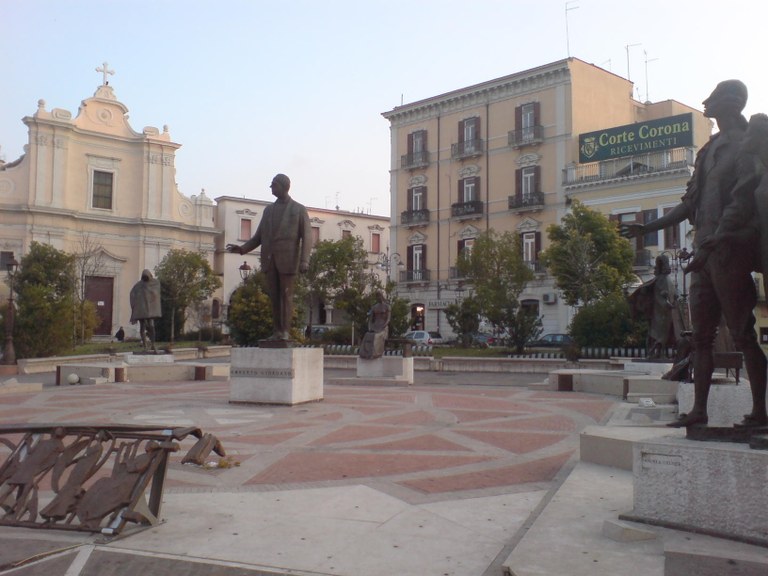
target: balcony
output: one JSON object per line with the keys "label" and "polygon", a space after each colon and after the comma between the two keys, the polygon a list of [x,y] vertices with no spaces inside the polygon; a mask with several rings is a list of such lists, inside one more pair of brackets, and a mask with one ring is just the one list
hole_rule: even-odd
{"label": "balcony", "polygon": [[483,214],[484,208],[484,202],[477,200],[474,201],[451,204],[451,216],[455,218],[464,219],[478,218]]}
{"label": "balcony", "polygon": [[543,140],[543,126],[538,125],[511,131],[508,134],[508,145],[514,148],[518,148],[527,146],[540,144]]}
{"label": "balcony", "polygon": [[466,278],[465,274],[462,273],[458,268],[459,267],[450,267],[449,272],[449,279],[452,280],[461,280]]}
{"label": "balcony", "polygon": [[405,211],[401,213],[401,225],[411,227],[420,226],[428,224],[430,220],[430,211],[426,209],[418,210]]}
{"label": "balcony", "polygon": [[516,194],[518,195],[508,197],[508,209],[517,212],[540,210],[544,207],[544,192],[533,192],[535,193],[523,194]]}
{"label": "balcony", "polygon": [[401,156],[401,168],[410,170],[414,169],[428,167],[430,159],[428,151],[420,151]]}
{"label": "balcony", "polygon": [[530,270],[536,274],[543,274],[547,271],[543,264],[540,260],[525,260],[524,263]]}
{"label": "balcony", "polygon": [[484,148],[484,141],[481,139],[474,139],[457,143],[451,145],[451,158],[454,160],[474,157],[482,155]]}
{"label": "balcony", "polygon": [[410,270],[400,271],[399,281],[405,283],[428,282],[430,281],[430,270],[426,269],[418,269],[416,270]]}
{"label": "balcony", "polygon": [[676,172],[689,172],[693,169],[695,153],[693,148],[675,148],[666,150],[639,155],[570,166],[563,171],[563,184],[568,192],[569,187],[573,189],[590,185],[607,183],[613,181],[675,173]]}

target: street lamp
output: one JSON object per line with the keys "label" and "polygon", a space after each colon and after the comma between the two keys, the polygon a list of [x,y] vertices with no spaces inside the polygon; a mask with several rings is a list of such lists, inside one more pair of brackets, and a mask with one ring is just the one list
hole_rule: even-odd
{"label": "street lamp", "polygon": [[389,251],[389,247],[387,247],[385,252],[379,253],[377,265],[380,269],[384,270],[388,280],[390,276],[390,271],[392,267],[401,264],[401,256],[396,252],[390,256]]}
{"label": "street lamp", "polygon": [[251,273],[252,269],[247,263],[247,261],[244,261],[242,265],[239,267],[239,271],[241,278],[243,281],[247,280]]}
{"label": "street lamp", "polygon": [[6,340],[3,355],[2,364],[7,365],[12,365],[16,364],[16,357],[13,340],[14,320],[14,304],[13,300],[14,286],[14,279],[19,265],[12,254],[10,259],[6,264],[8,276],[10,280],[10,291],[5,322]]}

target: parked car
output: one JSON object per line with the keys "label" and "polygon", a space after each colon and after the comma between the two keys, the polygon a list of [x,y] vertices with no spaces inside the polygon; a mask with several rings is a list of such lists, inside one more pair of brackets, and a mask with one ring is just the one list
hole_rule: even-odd
{"label": "parked car", "polygon": [[487,348],[487,347],[496,345],[496,338],[491,334],[478,332],[471,335],[471,341],[472,345],[478,346],[482,348]]}
{"label": "parked car", "polygon": [[541,337],[540,339],[528,342],[526,346],[535,348],[538,347],[564,347],[574,343],[573,339],[567,334],[548,334]]}
{"label": "parked car", "polygon": [[429,332],[424,330],[416,330],[414,331],[410,331],[405,334],[403,338],[414,341],[417,345],[433,345],[433,341],[431,336]]}
{"label": "parked car", "polygon": [[432,340],[432,344],[435,345],[441,345],[445,343],[443,338],[440,332],[435,331],[431,331],[430,330],[429,335]]}

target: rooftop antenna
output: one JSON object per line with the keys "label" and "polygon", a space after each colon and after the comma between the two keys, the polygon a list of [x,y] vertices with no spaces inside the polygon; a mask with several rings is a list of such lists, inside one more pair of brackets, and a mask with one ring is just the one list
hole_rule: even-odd
{"label": "rooftop antenna", "polygon": [[372,212],[372,206],[374,201],[377,200],[377,197],[370,197],[368,205],[368,214],[371,214]]}
{"label": "rooftop antenna", "polygon": [[338,211],[340,210],[339,204],[339,200],[340,192],[336,191],[338,192],[335,193],[336,203],[335,209]]}
{"label": "rooftop antenna", "polygon": [[650,103],[649,93],[648,70],[648,63],[653,62],[658,60],[658,58],[648,59],[648,55],[646,50],[643,50],[645,58],[645,73],[646,95],[646,103]]}
{"label": "rooftop antenna", "polygon": [[566,31],[567,53],[567,57],[570,58],[570,50],[569,33],[568,16],[568,12],[579,8],[579,6],[568,6],[572,4],[576,4],[577,0],[570,0],[565,2],[565,17]]}
{"label": "rooftop antenna", "polygon": [[611,68],[612,64],[612,60],[609,58],[608,60],[603,62],[600,66],[604,66],[607,62],[609,72],[613,71],[612,70]]}
{"label": "rooftop antenna", "polygon": [[633,44],[629,44],[625,46],[625,48],[627,56],[627,79],[631,81],[630,72],[630,50],[628,50],[632,47],[636,47],[641,45],[640,43],[637,43]]}

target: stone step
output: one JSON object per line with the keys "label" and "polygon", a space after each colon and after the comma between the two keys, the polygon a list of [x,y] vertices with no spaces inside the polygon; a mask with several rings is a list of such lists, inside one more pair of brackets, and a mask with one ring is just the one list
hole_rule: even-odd
{"label": "stone step", "polygon": [[685,437],[685,429],[669,428],[665,426],[658,427],[642,426],[622,426],[606,427],[594,425],[586,427],[580,435],[580,461],[631,471],[633,467],[633,445],[637,442],[653,438],[664,437]]}

